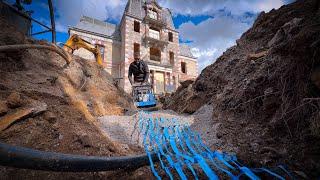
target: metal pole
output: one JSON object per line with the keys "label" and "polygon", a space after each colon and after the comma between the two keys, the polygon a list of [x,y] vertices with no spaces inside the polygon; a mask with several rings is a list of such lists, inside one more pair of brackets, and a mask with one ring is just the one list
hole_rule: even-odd
{"label": "metal pole", "polygon": [[56,43],[56,34],[55,23],[54,12],[52,0],[48,0],[48,2],[50,13],[51,22],[52,38],[52,43]]}
{"label": "metal pole", "polygon": [[50,30],[47,30],[35,33],[32,33],[31,36],[33,36],[45,33],[50,32],[52,32],[51,28]]}

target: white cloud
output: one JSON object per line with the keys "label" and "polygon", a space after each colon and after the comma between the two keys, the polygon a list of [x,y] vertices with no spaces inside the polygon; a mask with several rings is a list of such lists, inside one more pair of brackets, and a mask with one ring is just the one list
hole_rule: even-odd
{"label": "white cloud", "polygon": [[192,47],[193,52],[196,57],[198,57],[199,65],[200,70],[201,70],[211,63],[218,57],[229,47],[235,44],[235,40],[239,38],[243,32],[247,30],[251,26],[246,23],[241,22],[236,18],[225,16],[219,16],[221,17],[211,18],[196,25],[191,22],[188,22],[181,25],[178,30],[182,39],[193,41],[190,44]]}
{"label": "white cloud", "polygon": [[201,0],[201,3],[197,0],[159,0],[160,4],[166,7],[171,8],[173,12],[177,14],[200,15],[207,14],[205,15],[210,15],[220,9],[225,9],[229,10],[234,14],[241,14],[245,12],[252,12],[257,13],[263,11],[269,11],[274,8],[278,8],[284,5],[284,0],[227,0]]}
{"label": "white cloud", "polygon": [[197,0],[159,0],[160,4],[171,9],[174,15],[180,14],[193,16],[202,15],[209,15],[215,17],[196,25],[189,21],[189,22],[182,24],[179,28],[181,38],[185,41],[193,41],[188,45],[192,46],[194,55],[198,57],[199,69],[201,70],[212,63],[228,48],[236,44],[235,42],[253,23],[255,16],[246,16],[245,13],[257,14],[263,11],[267,12],[273,9],[279,8],[287,2],[287,0],[216,0],[201,0],[201,3]]}
{"label": "white cloud", "polygon": [[54,0],[54,4],[57,11],[57,30],[59,31],[66,32],[68,26],[73,26],[77,24],[82,16],[84,15],[92,17],[103,21],[112,19],[119,20],[123,13],[126,2],[125,0]]}
{"label": "white cloud", "polygon": [[[268,11],[274,8],[278,8],[282,5],[284,0],[264,0],[266,1],[257,0],[201,0],[201,4],[198,0],[158,0],[160,4],[171,9],[175,14],[201,15],[208,14],[212,15],[214,13],[218,10],[222,9],[226,9],[233,14],[240,14],[246,12],[255,12]],[[57,23],[63,26],[72,26],[76,24],[79,20],[82,15],[86,15],[100,20],[109,20],[111,19],[119,21],[123,13],[127,0],[54,0],[54,4],[57,10]],[[58,30],[65,31],[67,28],[60,27]]]}
{"label": "white cloud", "polygon": [[191,50],[193,54],[195,57],[208,56],[212,56],[216,53],[218,49],[214,48],[210,50],[201,50],[198,48],[192,48]]}

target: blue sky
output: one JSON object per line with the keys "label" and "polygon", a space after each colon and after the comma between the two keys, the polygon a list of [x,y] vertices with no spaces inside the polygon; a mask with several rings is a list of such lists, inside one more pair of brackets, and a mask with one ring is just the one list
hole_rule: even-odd
{"label": "blue sky", "polygon": [[[267,12],[274,8],[276,9],[286,4],[290,3],[295,0],[158,0],[160,5],[170,9],[173,15],[173,19],[175,27],[180,33],[180,42],[188,44],[191,47],[194,54],[198,59],[199,65],[199,71],[212,63],[228,48],[234,45],[236,40],[240,38],[241,34],[250,28],[259,13],[263,11]],[[79,20],[82,15],[89,16],[101,20],[114,23],[119,23],[126,4],[128,0],[53,0],[54,5],[57,30],[57,42],[65,42],[68,37],[68,26],[74,26]],[[46,0],[33,0],[33,4],[25,8],[34,11],[33,17],[50,26],[49,12]],[[51,33],[34,36],[38,39],[45,39],[51,42]],[[34,24],[32,30],[34,33],[44,30],[41,26]],[[5,0],[11,4],[15,0]]]}

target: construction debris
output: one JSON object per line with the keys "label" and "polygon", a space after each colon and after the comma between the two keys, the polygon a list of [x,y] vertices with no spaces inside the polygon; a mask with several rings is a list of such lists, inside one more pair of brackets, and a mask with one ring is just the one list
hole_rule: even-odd
{"label": "construction debris", "polygon": [[7,103],[6,101],[8,107],[13,109],[16,108],[23,106],[24,103],[19,93],[18,92],[14,92],[10,94],[7,99]]}

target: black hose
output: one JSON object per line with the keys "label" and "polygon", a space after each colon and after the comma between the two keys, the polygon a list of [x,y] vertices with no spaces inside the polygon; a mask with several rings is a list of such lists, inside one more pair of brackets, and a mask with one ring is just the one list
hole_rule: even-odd
{"label": "black hose", "polygon": [[[9,145],[8,144],[0,143],[0,166],[6,166],[25,169],[42,170],[48,171],[65,172],[86,172],[109,171],[123,169],[133,169],[148,165],[149,165],[149,161],[148,156],[144,155],[137,156],[119,157],[105,157],[85,156],[65,154],[49,152],[40,151],[32,149]],[[152,159],[156,161],[155,155],[152,155]]]}

